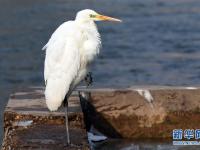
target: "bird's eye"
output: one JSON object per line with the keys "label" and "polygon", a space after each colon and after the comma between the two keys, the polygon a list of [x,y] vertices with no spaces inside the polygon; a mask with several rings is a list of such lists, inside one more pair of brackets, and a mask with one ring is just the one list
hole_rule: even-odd
{"label": "bird's eye", "polygon": [[95,15],[90,14],[90,18],[95,18]]}

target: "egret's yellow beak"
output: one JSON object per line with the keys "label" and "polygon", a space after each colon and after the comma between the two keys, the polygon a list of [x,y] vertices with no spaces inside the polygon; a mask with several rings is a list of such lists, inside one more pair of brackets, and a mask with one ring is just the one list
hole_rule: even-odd
{"label": "egret's yellow beak", "polygon": [[122,20],[115,18],[113,18],[111,17],[98,14],[99,15],[95,15],[95,19],[98,21],[109,21],[122,22]]}

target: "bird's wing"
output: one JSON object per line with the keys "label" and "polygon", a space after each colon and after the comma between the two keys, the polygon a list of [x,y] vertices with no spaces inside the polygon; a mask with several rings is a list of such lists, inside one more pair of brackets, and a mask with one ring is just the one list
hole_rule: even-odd
{"label": "bird's wing", "polygon": [[41,49],[44,50],[45,50],[59,39],[61,39],[64,35],[68,33],[69,31],[70,26],[72,26],[73,22],[74,21],[67,21],[69,22],[65,22],[59,26],[51,36],[49,40],[46,45]]}
{"label": "bird's wing", "polygon": [[79,51],[80,37],[78,29],[72,20],[71,22],[67,22],[61,25],[52,35],[48,43],[45,45],[46,53],[45,63],[44,76],[46,83],[46,87],[45,94],[47,102],[47,106],[48,106],[50,110],[56,110],[61,104],[70,87],[70,85],[74,79],[77,75],[80,65],[80,56]]}
{"label": "bird's wing", "polygon": [[[77,40],[75,36],[75,29],[73,21],[68,21],[59,26],[53,34],[47,43],[42,49],[42,50],[46,50],[45,64],[44,75],[45,83],[48,79],[48,76],[56,69],[61,69],[68,68],[67,65],[71,66],[70,65],[74,63],[72,62],[70,62],[72,55],[78,51],[78,49],[76,41]],[[64,58],[64,54],[66,54],[66,55]],[[63,61],[67,61],[68,62],[63,62]],[[65,65],[62,64],[65,63]]]}

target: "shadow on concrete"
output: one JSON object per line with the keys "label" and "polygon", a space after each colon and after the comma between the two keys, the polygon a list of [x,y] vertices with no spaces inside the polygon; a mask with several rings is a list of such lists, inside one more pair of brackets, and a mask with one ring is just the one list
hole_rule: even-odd
{"label": "shadow on concrete", "polygon": [[79,92],[79,96],[82,109],[82,110],[84,114],[84,121],[86,126],[86,130],[89,131],[90,131],[91,126],[92,126],[100,132],[107,136],[111,138],[122,138],[122,137],[114,128],[101,114],[97,112],[94,106],[90,103],[91,95],[89,92],[87,94],[86,92],[82,93]]}

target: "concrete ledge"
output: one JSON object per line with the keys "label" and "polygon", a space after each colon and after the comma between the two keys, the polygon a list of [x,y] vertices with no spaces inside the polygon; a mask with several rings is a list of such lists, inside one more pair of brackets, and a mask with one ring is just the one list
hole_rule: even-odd
{"label": "concrete ledge", "polygon": [[7,105],[5,109],[4,118],[4,131],[3,150],[16,149],[24,150],[31,149],[53,149],[51,150],[60,149],[73,149],[71,150],[82,149],[86,150],[90,148],[87,141],[87,136],[84,124],[83,118],[83,114],[81,110],[79,99],[77,93],[73,93],[73,94],[69,100],[69,121],[70,125],[71,141],[74,146],[72,147],[66,147],[66,135],[64,121],[64,112],[62,109],[57,112],[49,112],[45,104],[43,92],[43,88],[37,87],[33,87],[31,88],[21,89],[17,92],[11,95]]}
{"label": "concrete ledge", "polygon": [[[83,104],[86,109],[84,111],[87,122],[87,129],[93,126],[101,132],[110,137],[131,138],[149,138],[153,139],[160,138],[171,138],[173,129],[185,129],[189,128],[198,129],[200,128],[200,89],[197,87],[167,87],[151,86],[149,87],[134,87],[126,89],[90,89],[82,90],[82,100]],[[84,99],[88,99],[88,101],[84,101]]]}
{"label": "concrete ledge", "polygon": [[124,89],[77,89],[77,91],[73,93],[69,100],[69,116],[71,139],[74,146],[70,147],[66,147],[66,138],[64,122],[64,113],[62,109],[56,112],[50,113],[46,107],[43,94],[43,88],[35,87],[23,89],[11,95],[4,114],[4,129],[5,133],[2,150],[15,149],[70,149],[74,150],[79,149],[85,150],[89,149],[85,127],[86,126],[87,131],[91,131],[91,127],[110,137],[116,138],[155,139],[171,139],[173,129],[200,129],[200,89],[197,87],[171,87],[145,86],[143,87],[135,87]]}

